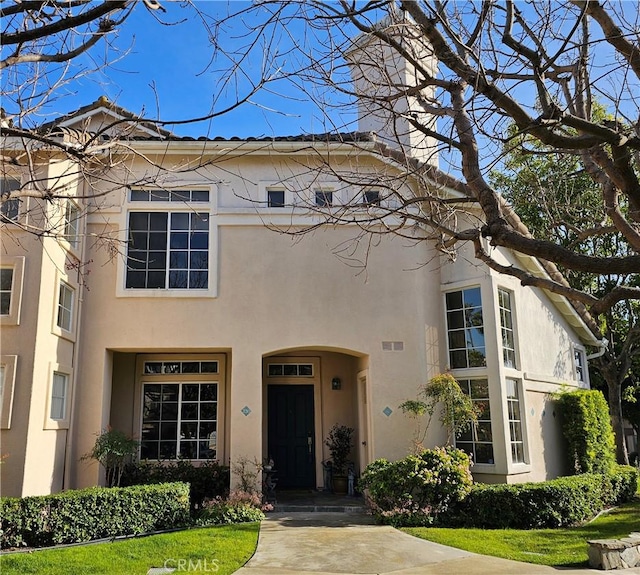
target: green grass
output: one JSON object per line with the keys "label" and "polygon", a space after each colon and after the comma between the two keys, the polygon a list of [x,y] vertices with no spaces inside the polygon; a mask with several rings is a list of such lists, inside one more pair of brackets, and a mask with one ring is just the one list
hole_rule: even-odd
{"label": "green grass", "polygon": [[112,542],[56,549],[37,550],[31,553],[20,553],[5,555],[0,558],[0,573],[4,575],[21,574],[56,575],[77,574],[94,575],[145,575],[151,567],[162,567],[168,559],[167,566],[177,568],[179,559],[184,561],[182,571],[214,572],[218,575],[231,574],[247,562],[255,551],[259,528],[259,523],[253,523],[195,529]]}
{"label": "green grass", "polygon": [[586,540],[619,538],[628,536],[631,531],[640,531],[640,498],[636,497],[634,501],[606,513],[591,523],[577,527],[560,529],[520,530],[509,529],[499,530],[435,528],[403,528],[405,532],[420,538],[472,552],[519,561],[551,566],[584,567],[588,561]]}

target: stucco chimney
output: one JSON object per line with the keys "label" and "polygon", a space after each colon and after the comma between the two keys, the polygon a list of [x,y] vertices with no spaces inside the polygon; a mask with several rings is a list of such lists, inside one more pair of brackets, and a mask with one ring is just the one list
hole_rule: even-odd
{"label": "stucco chimney", "polygon": [[345,55],[350,68],[355,92],[358,98],[358,131],[375,132],[380,140],[389,146],[402,149],[405,154],[437,166],[437,155],[436,142],[410,123],[409,119],[413,117],[420,125],[435,128],[435,118],[424,110],[422,103],[434,100],[434,87],[423,88],[418,94],[406,92],[424,82],[425,73],[435,78],[437,71],[437,62],[426,39],[421,35],[418,27],[401,12],[396,12],[374,26],[390,36],[419,64],[418,68],[395,49],[373,34],[362,34],[355,39],[352,46]]}

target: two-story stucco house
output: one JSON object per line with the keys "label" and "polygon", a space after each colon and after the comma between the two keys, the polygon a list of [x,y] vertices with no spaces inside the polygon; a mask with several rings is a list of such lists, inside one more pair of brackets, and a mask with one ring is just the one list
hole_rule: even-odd
{"label": "two-story stucco house", "polygon": [[[585,346],[598,344],[583,317],[564,298],[521,285],[488,269],[463,250],[455,261],[447,260],[426,241],[414,242],[387,233],[361,249],[353,241],[361,231],[359,225],[321,226],[300,239],[285,232],[308,229],[323,220],[319,213],[357,202],[364,213],[387,201],[375,185],[375,176],[391,169],[366,137],[346,143],[342,138],[299,137],[249,140],[186,139],[134,122],[134,117],[103,98],[57,121],[61,139],[95,132],[117,121],[134,126],[126,137],[130,153],[113,162],[103,179],[90,181],[54,152],[41,154],[41,176],[65,186],[68,198],[45,204],[33,199],[3,204],[1,271],[2,493],[16,496],[46,493],[100,483],[99,466],[80,460],[108,425],[141,440],[139,458],[235,461],[241,457],[274,458],[279,472],[279,487],[322,487],[322,462],[330,456],[323,442],[335,422],[356,428],[355,467],[359,471],[375,458],[402,458],[410,448],[414,423],[397,407],[433,376],[449,369],[483,411],[477,428],[457,439],[457,445],[473,454],[475,479],[490,482],[516,482],[554,477],[565,470],[559,421],[549,394],[561,386],[588,387]],[[28,232],[28,218],[58,219],[60,234],[40,237]],[[349,186],[334,177],[339,169],[369,174],[369,187]],[[360,131],[375,130],[384,141],[385,123],[365,108],[360,116]],[[4,165],[3,190],[25,182],[19,166]],[[505,250],[502,261],[546,273],[534,259],[521,259]],[[429,428],[428,445],[443,444],[446,435],[443,429]],[[364,268],[346,263],[367,260]]]}

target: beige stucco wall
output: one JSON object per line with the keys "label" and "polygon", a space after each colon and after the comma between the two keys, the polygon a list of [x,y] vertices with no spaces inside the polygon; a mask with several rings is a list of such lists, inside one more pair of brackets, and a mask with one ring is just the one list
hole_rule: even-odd
{"label": "beige stucco wall", "polygon": [[[25,260],[21,294],[22,302],[19,326],[2,326],[2,355],[18,355],[12,403],[11,427],[2,431],[2,453],[6,454],[6,462],[1,466],[3,495],[38,495],[62,490],[67,449],[67,429],[71,414],[74,369],[81,276],[77,263],[83,259],[82,247],[73,250],[66,241],[60,243],[52,236],[36,239],[33,235],[8,226],[2,226],[2,248],[4,253],[23,256]],[[54,204],[42,204],[32,197],[24,207],[20,216],[25,223],[35,227],[45,220],[62,234],[63,226],[59,225],[63,212]],[[52,379],[54,370],[69,375],[66,414],[63,420],[51,420],[50,415],[50,403]],[[67,162],[52,162],[42,177],[49,177],[57,189],[65,189],[69,196],[79,195],[79,184],[71,174],[73,167]],[[72,330],[62,330],[56,325],[59,288],[61,280],[74,290]]]}
{"label": "beige stucco wall", "polygon": [[[490,383],[495,464],[473,468],[478,480],[522,481],[553,476],[563,470],[558,436],[547,393],[564,381],[573,384],[571,344],[579,341],[559,312],[539,290],[522,288],[510,278],[498,277],[473,259],[473,253],[463,250],[455,263],[442,261],[430,246],[387,235],[374,244],[354,243],[359,230],[356,226],[323,227],[300,239],[266,228],[264,223],[290,230],[318,220],[295,211],[264,209],[267,186],[285,180],[289,200],[294,201],[293,188],[309,194],[319,174],[305,167],[315,161],[302,153],[291,163],[286,155],[244,157],[185,176],[170,175],[171,185],[207,186],[211,193],[210,205],[193,207],[210,211],[211,292],[168,294],[160,289],[136,294],[124,289],[124,242],[117,257],[90,240],[80,258],[88,275],[69,274],[65,250],[52,244],[46,259],[30,252],[24,294],[34,304],[20,329],[20,345],[7,336],[7,351],[20,355],[19,381],[24,383],[14,401],[15,413],[28,414],[2,444],[16,451],[24,450],[24,486],[20,469],[2,466],[3,479],[19,494],[44,493],[64,486],[79,487],[101,481],[99,466],[79,461],[91,448],[97,435],[109,425],[137,436],[139,432],[137,359],[140,354],[221,354],[225,357],[224,402],[220,407],[219,454],[225,463],[244,457],[266,457],[264,360],[268,357],[313,357],[321,366],[316,385],[316,480],[321,485],[321,461],[329,457],[323,441],[334,422],[357,427],[357,441],[353,455],[360,468],[370,459],[403,457],[410,448],[414,425],[397,407],[434,375],[449,368],[443,292],[476,285],[481,286],[487,356],[487,368],[455,371],[458,378],[486,377]],[[68,428],[43,429],[53,361],[74,368],[73,408]],[[158,206],[126,203],[123,190],[99,198],[100,211],[90,218],[89,236],[108,234],[125,242],[128,209],[149,210]],[[511,464],[504,383],[506,376],[519,381],[527,440],[527,463]],[[503,368],[497,316],[497,286],[513,291],[518,353],[517,369]],[[76,288],[82,308],[77,333],[63,337],[52,329],[58,282],[62,276]],[[427,447],[444,443],[445,431],[433,424],[426,439]],[[337,203],[351,200],[353,191],[336,186]],[[332,377],[342,379],[341,391],[330,390]],[[24,370],[32,356],[32,370]],[[166,159],[178,165],[181,158]],[[347,160],[335,164],[348,168]]]}

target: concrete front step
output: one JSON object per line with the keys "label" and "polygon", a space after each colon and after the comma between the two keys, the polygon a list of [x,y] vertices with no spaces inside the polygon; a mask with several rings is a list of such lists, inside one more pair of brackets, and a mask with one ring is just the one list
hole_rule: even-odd
{"label": "concrete front step", "polygon": [[304,505],[282,504],[276,504],[274,507],[274,512],[279,513],[358,513],[362,514],[365,513],[365,508],[360,505]]}

